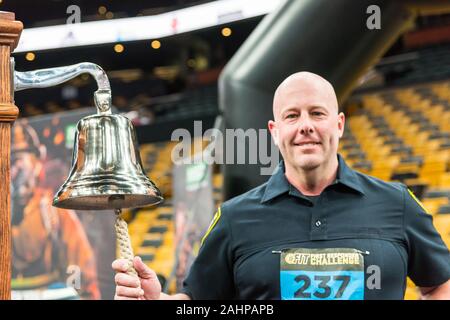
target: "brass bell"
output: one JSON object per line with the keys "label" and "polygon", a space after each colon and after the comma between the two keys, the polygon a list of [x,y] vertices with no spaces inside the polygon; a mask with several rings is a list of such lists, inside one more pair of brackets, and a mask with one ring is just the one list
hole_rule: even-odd
{"label": "brass bell", "polygon": [[110,109],[111,97],[109,90],[97,90],[95,94],[95,102],[98,110],[97,114],[85,117],[78,122],[72,158],[72,167],[68,178],[57,192],[53,200],[53,205],[60,208],[86,210],[97,210],[131,208],[157,204],[163,200],[160,192],[153,182],[146,176],[141,161],[134,128],[130,120],[123,116],[111,113]]}
{"label": "brass bell", "polygon": [[82,210],[99,210],[114,209],[116,216],[115,228],[121,257],[129,260],[130,266],[127,272],[136,276],[136,271],[132,266],[132,261],[134,256],[127,228],[127,224],[120,215],[121,209],[154,205],[163,200],[160,192],[153,182],[146,176],[141,161],[134,128],[130,120],[123,116],[111,113],[111,92],[108,77],[101,67],[93,63],[85,62],[74,65],[23,72],[14,71],[14,61],[11,61],[14,72],[14,91],[52,86],[62,83],[83,73],[89,73],[94,77],[99,88],[94,94],[94,101],[97,108],[97,114],[85,117],[78,122],[72,158],[72,167],[68,178],[57,192],[53,200],[53,206],[67,209]]}
{"label": "brass bell", "polygon": [[80,210],[100,210],[129,208],[157,204],[163,200],[160,192],[152,181],[150,181],[144,172],[139,153],[134,128],[130,120],[120,115],[111,115],[111,93],[109,81],[107,75],[101,67],[93,63],[85,62],[67,66],[30,71],[20,72],[14,70],[14,60],[11,60],[14,78],[14,91],[18,91],[31,88],[39,88],[57,85],[84,73],[89,73],[94,77],[99,88],[94,94],[94,101],[97,108],[97,114],[83,118],[78,122],[72,159],[72,168],[68,178],[58,191],[53,200],[53,205],[62,208]]}

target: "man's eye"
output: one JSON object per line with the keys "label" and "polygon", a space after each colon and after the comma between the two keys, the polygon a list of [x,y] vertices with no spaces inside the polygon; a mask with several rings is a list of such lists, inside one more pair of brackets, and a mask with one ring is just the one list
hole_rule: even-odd
{"label": "man's eye", "polygon": [[297,114],[288,114],[287,116],[286,114],[286,119],[293,119],[297,117]]}
{"label": "man's eye", "polygon": [[317,111],[313,111],[311,114],[314,116],[320,116],[324,115],[324,113]]}

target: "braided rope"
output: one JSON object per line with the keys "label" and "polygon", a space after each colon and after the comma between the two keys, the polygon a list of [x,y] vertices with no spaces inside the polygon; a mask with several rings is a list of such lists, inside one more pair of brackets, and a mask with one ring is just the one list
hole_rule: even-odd
{"label": "braided rope", "polygon": [[122,218],[118,213],[115,224],[117,240],[119,247],[119,253],[120,257],[129,261],[129,268],[127,272],[128,274],[138,276],[136,271],[133,266],[133,262],[134,256],[132,248],[128,231],[127,223]]}

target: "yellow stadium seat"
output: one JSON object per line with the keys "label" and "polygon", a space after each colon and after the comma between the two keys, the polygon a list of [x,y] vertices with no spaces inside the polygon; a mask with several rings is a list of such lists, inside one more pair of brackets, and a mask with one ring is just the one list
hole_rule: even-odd
{"label": "yellow stadium seat", "polygon": [[439,186],[439,184],[441,173],[434,174],[426,173],[421,175],[420,174],[420,179],[427,183],[430,187],[435,187]]}
{"label": "yellow stadium seat", "polygon": [[449,248],[450,246],[450,214],[438,214],[433,217],[433,222],[436,229],[440,234],[443,240]]}
{"label": "yellow stadium seat", "polygon": [[438,198],[425,198],[425,199],[421,201],[424,206],[428,211],[429,213],[433,215],[436,214],[440,206],[448,203],[448,198],[446,197],[440,197]]}
{"label": "yellow stadium seat", "polygon": [[155,254],[156,250],[156,248],[154,247],[139,247],[136,251],[136,255],[153,254]]}
{"label": "yellow stadium seat", "polygon": [[439,186],[443,187],[447,187],[450,188],[450,172],[445,172],[447,173],[442,174],[439,179]]}

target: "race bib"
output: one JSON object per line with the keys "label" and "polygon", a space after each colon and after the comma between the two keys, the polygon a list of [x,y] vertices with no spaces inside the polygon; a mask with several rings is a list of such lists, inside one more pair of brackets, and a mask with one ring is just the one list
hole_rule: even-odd
{"label": "race bib", "polygon": [[281,251],[280,272],[281,300],[364,300],[364,258],[360,250],[345,248],[334,248],[314,249],[299,248],[285,250]]}

